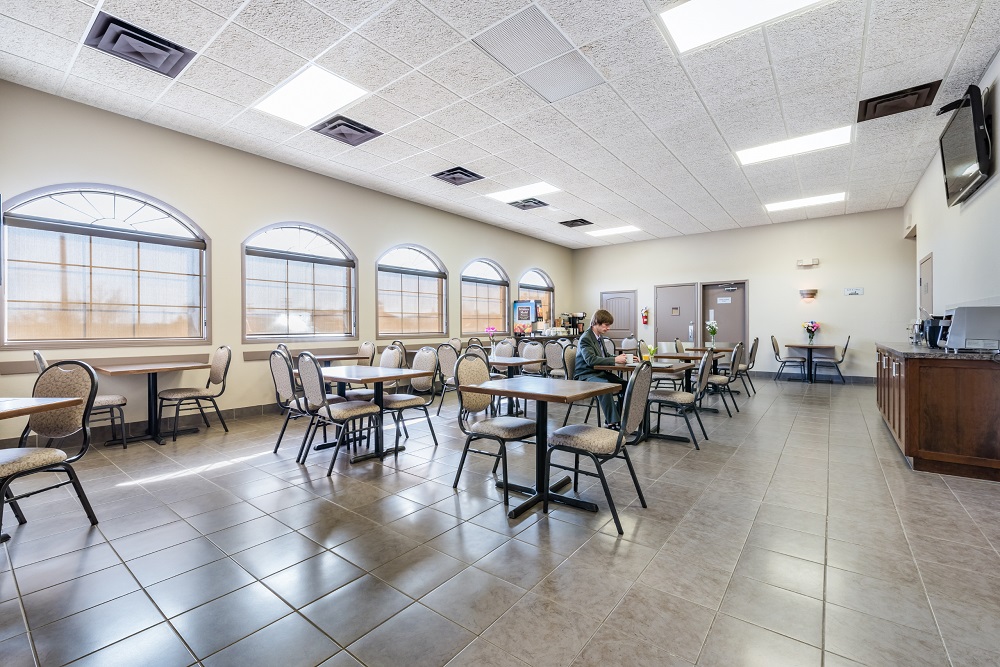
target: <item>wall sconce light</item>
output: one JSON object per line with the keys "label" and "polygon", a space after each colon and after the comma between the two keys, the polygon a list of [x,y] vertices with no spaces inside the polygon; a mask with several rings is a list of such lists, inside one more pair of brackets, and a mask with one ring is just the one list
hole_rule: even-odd
{"label": "wall sconce light", "polygon": [[796,263],[797,267],[802,268],[811,268],[819,265],[819,258],[812,258],[807,260],[799,259]]}
{"label": "wall sconce light", "polygon": [[818,290],[816,289],[801,289],[799,291],[800,297],[804,300],[812,300],[816,297]]}

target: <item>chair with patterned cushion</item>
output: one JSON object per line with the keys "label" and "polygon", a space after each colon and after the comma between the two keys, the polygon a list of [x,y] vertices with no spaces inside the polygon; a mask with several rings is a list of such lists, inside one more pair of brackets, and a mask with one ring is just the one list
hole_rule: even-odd
{"label": "chair with patterned cushion", "polygon": [[675,338],[674,344],[676,353],[683,354],[685,351],[684,343],[681,342],[679,338]]}
{"label": "chair with patterned cushion", "polygon": [[284,421],[275,445],[273,452],[277,452],[289,421],[310,416],[301,388],[295,386],[295,379],[291,362],[287,356],[279,349],[275,349],[270,353],[269,364],[275,389],[275,399],[279,408],[285,415]]}
{"label": "chair with patterned cushion", "polygon": [[[623,419],[619,431],[582,424],[577,424],[561,427],[550,435],[546,455],[544,489],[549,488],[551,468],[573,471],[576,479],[580,474],[599,478],[619,535],[624,533],[603,468],[605,464],[616,459],[623,459],[629,471],[642,507],[647,506],[626,447],[636,444],[644,437],[643,427],[653,371],[649,362],[642,362],[632,374],[625,391],[623,402]],[[552,463],[552,454],[561,451],[576,455],[576,465],[572,467]],[[596,467],[596,473],[579,469],[579,459],[583,456],[589,457]],[[544,494],[543,512],[548,513],[548,495]]]}
{"label": "chair with patterned cushion", "polygon": [[[202,403],[210,404],[214,408],[224,430],[228,433],[228,428],[217,404],[216,399],[224,393],[232,356],[232,352],[230,346],[222,345],[213,353],[209,377],[204,388],[181,388],[167,389],[159,392],[158,396],[159,402],[157,418],[161,423],[164,409],[174,407],[174,418],[172,440],[176,441],[181,410],[189,411],[198,410],[206,426],[211,427]],[[213,385],[218,385],[219,389],[215,394],[210,391]]]}
{"label": "chair with patterned cushion", "polygon": [[771,335],[771,341],[775,359],[779,364],[779,368],[773,380],[777,381],[786,365],[798,366],[800,373],[800,378],[798,381],[806,382],[806,367],[807,361],[806,357],[792,356],[781,357],[779,344],[775,336]]}
{"label": "chair with patterned cushion", "polygon": [[617,355],[615,342],[610,338],[606,337],[602,337],[599,339],[603,351],[605,356],[613,357]]}
{"label": "chair with patterned cushion", "polygon": [[700,448],[688,416],[689,411],[694,413],[705,438],[708,439],[707,432],[700,417],[698,402],[707,388],[710,375],[711,358],[709,352],[705,352],[698,365],[698,371],[697,382],[691,392],[672,390],[654,389],[649,392],[648,403],[650,408],[654,408],[657,416],[657,431],[659,431],[663,407],[672,408],[675,412],[673,416],[683,416],[696,450]]}
{"label": "chair with patterned cushion", "polygon": [[560,379],[566,379],[566,371],[564,355],[564,346],[557,341],[549,341],[544,346],[546,373],[549,377]]}
{"label": "chair with patterned cushion", "polygon": [[448,340],[447,342],[454,347],[457,353],[461,353],[462,347],[462,342],[460,338],[454,337]]}
{"label": "chair with patterned cushion", "polygon": [[[384,348],[380,356],[378,366],[384,368],[403,368],[404,352],[394,344],[392,344]],[[369,401],[374,400],[375,392],[372,388],[365,387],[363,388],[346,390],[345,395],[347,399],[352,401],[357,400]],[[382,383],[384,390],[392,388],[394,390],[397,385],[396,381]]]}
{"label": "chair with patterned cushion", "polygon": [[403,342],[398,340],[392,340],[391,345],[395,346],[400,351],[401,355],[400,364],[396,367],[401,368],[407,368],[408,358],[407,351],[405,346]]}
{"label": "chair with patterned cushion", "polygon": [[[488,395],[461,391],[461,386],[480,384],[490,379],[490,371],[486,364],[480,357],[467,353],[459,357],[455,367],[455,375],[458,386],[457,394],[459,403],[458,422],[459,427],[467,436],[453,486],[457,488],[467,457],[470,452],[495,458],[492,474],[496,474],[497,467],[502,464],[502,478],[504,493],[504,504],[509,506],[509,491],[507,487],[508,473],[506,453],[506,445],[508,441],[525,441],[535,434],[536,426],[533,420],[511,416],[503,416],[488,418],[469,422],[473,415],[486,412],[491,407],[492,397]],[[480,440],[492,440],[498,443],[498,450],[494,452],[481,449],[471,448],[471,444]]]}
{"label": "chair with patterned cushion", "polygon": [[619,346],[622,352],[629,353],[638,354],[639,344],[634,334],[630,333],[622,340]]}
{"label": "chair with patterned cushion", "polygon": [[467,342],[467,347],[474,345],[478,345],[481,347],[484,345],[479,337],[470,337]]}
{"label": "chair with patterned cushion", "polygon": [[[564,347],[564,365],[566,372],[566,379],[575,379],[575,364],[577,345],[571,344]],[[567,407],[563,425],[566,426],[573,407],[584,407],[582,404],[570,403]],[[592,398],[590,402],[584,423],[588,422],[592,410],[596,404],[596,398]],[[600,410],[597,410],[598,425],[600,427],[602,419]]]}
{"label": "chair with patterned cushion", "polygon": [[364,341],[359,346],[358,351],[358,355],[367,357],[364,359],[358,360],[357,365],[362,366],[371,366],[374,362],[374,356],[376,349],[376,347],[374,343],[370,341]]}
{"label": "chair with patterned cushion", "polygon": [[[759,338],[755,337],[752,343],[749,355],[739,367],[738,375],[742,382],[746,391],[756,394],[756,390],[749,372],[755,365],[757,351],[759,344]],[[749,386],[746,384],[749,380]]]}
{"label": "chair with patterned cushion", "polygon": [[436,413],[439,417],[444,402],[445,394],[456,390],[454,375],[454,369],[455,363],[459,355],[458,351],[449,343],[441,343],[437,349],[438,371],[440,386],[440,402]]}
{"label": "chair with patterned cushion", "polygon": [[494,345],[493,356],[496,357],[510,357],[515,356],[516,347],[509,339],[505,339]]}
{"label": "chair with patterned cushion", "polygon": [[[391,414],[396,426],[395,444],[398,449],[401,429],[408,438],[403,415],[403,410],[418,410],[422,412],[427,422],[435,447],[438,444],[433,426],[429,416],[428,407],[433,404],[435,397],[435,378],[438,373],[438,353],[433,347],[425,346],[417,350],[410,369],[432,371],[432,376],[414,378],[410,380],[408,392],[389,394],[383,395],[383,412]],[[451,344],[441,344],[451,349]]]}
{"label": "chair with patterned cushion", "polygon": [[[123,409],[127,402],[126,397],[122,395],[108,394],[98,394],[95,399],[93,408],[91,412],[91,425],[106,420],[110,422],[111,428],[111,439],[104,445],[116,444],[117,436],[115,432],[116,422],[116,416],[121,428],[121,442],[123,449],[127,449],[127,429]],[[33,355],[39,373],[43,372],[49,365],[40,351],[34,350]],[[107,416],[102,415],[106,412]]]}
{"label": "chair with patterned cushion", "polygon": [[[846,384],[846,380],[840,370],[840,366],[843,362],[846,356],[851,337],[849,335],[842,349],[840,358],[832,357],[814,357],[813,370],[814,381],[820,381],[818,377],[818,372],[820,368],[833,369],[841,379],[842,383]],[[830,382],[833,383],[833,376],[830,374]]]}
{"label": "chair with patterned cushion", "polygon": [[540,343],[536,341],[528,341],[522,348],[520,355],[527,359],[539,360],[539,363],[528,364],[522,367],[520,373],[523,375],[528,375],[539,376],[543,375],[543,368],[545,356],[544,346]]}
{"label": "chair with patterned cushion", "polygon": [[[321,367],[315,356],[308,352],[304,352],[299,355],[298,368],[304,391],[306,404],[313,419],[300,448],[297,461],[304,464],[309,452],[313,449],[320,450],[332,447],[336,448],[330,463],[327,475],[330,476],[341,447],[345,442],[345,436],[350,430],[350,426],[360,421],[368,420],[367,432],[374,428],[381,428],[381,412],[378,406],[368,401],[345,401],[334,403],[329,402]],[[331,425],[337,427],[337,437],[335,441],[326,440],[326,426]],[[313,441],[321,426],[324,428],[324,442],[314,446]]]}
{"label": "chair with patterned cushion", "polygon": [[[31,495],[71,484],[92,525],[96,525],[98,521],[72,464],[82,458],[89,448],[91,438],[90,419],[97,393],[97,379],[92,367],[80,361],[60,361],[46,367],[36,379],[32,393],[33,398],[81,398],[83,403],[78,405],[32,414],[20,437],[17,448],[0,449],[0,542],[6,542],[10,536],[2,533],[2,518],[4,505],[9,504],[19,524],[26,524],[26,519],[18,501]],[[43,488],[34,487],[22,494],[15,494],[10,488],[12,482],[26,476],[43,472],[65,473],[68,479]],[[27,440],[32,433],[50,444],[54,441],[81,434],[80,449],[70,457],[64,450],[50,447],[27,447]]]}
{"label": "chair with patterned cushion", "polygon": [[736,411],[740,412],[735,396],[732,390],[732,386],[738,378],[739,368],[742,363],[744,346],[742,342],[736,344],[731,355],[728,371],[725,375],[717,374],[710,375],[708,379],[708,387],[713,390],[720,396],[730,418],[732,415],[725,397],[727,393],[732,400]]}

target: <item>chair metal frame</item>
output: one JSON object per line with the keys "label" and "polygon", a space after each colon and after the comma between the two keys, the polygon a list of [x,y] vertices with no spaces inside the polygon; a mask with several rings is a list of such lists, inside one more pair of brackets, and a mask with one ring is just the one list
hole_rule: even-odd
{"label": "chair metal frame", "polygon": [[[274,448],[273,453],[277,452],[286,430],[290,421],[304,417],[310,417],[302,391],[301,386],[297,387],[291,361],[281,349],[274,349],[269,356],[269,364],[275,388],[275,402],[285,417]],[[282,395],[282,381],[287,371],[287,380],[291,393],[287,396]]]}
{"label": "chair metal frame", "polygon": [[[652,396],[652,391],[647,403],[647,410],[656,403],[657,430],[660,430],[662,412],[660,407],[665,406],[675,409],[675,414],[670,416],[679,416],[683,417],[696,450],[701,450],[687,414],[689,411],[693,412],[706,440],[708,439],[707,431],[700,417],[699,402],[707,389],[711,363],[710,352],[705,352],[699,362],[698,369],[698,380],[693,392],[679,392],[683,393],[690,393],[694,398],[693,402],[689,404],[663,399],[658,399]],[[647,413],[647,425],[651,416]]]}
{"label": "chair metal frame", "polygon": [[[846,356],[851,337],[849,335],[844,345],[839,360],[834,357],[828,358],[823,357],[817,358],[814,357],[813,364],[813,378],[814,382],[826,382],[819,380],[818,371],[820,367],[827,368],[832,368],[840,378],[843,384],[846,384],[846,379],[841,372],[839,367],[843,362]],[[834,382],[833,376],[831,375],[830,384]]]}
{"label": "chair metal frame", "polygon": [[[437,346],[436,354],[438,362],[436,376],[439,381],[441,386],[440,399],[436,415],[439,416],[445,399],[445,394],[450,391],[456,391],[458,385],[454,380],[454,362],[446,371],[445,364],[441,364],[441,347],[447,345],[451,350],[445,350],[445,354],[448,358],[447,361],[450,361],[450,355],[454,353],[455,363],[461,354],[450,343],[446,342]],[[453,381],[451,385],[448,384],[449,380]]]}
{"label": "chair metal frame", "polygon": [[[190,411],[198,410],[207,428],[211,427],[200,401],[207,401],[213,406],[225,432],[228,432],[228,428],[216,401],[225,391],[228,373],[232,359],[232,349],[225,344],[217,348],[213,354],[212,360],[213,366],[216,357],[224,350],[227,356],[220,383],[213,383],[211,369],[205,386],[206,392],[214,384],[221,384],[218,392],[214,394],[206,394],[192,397],[174,398],[166,398],[158,397],[158,406],[157,421],[162,422],[162,415],[165,407],[173,407],[175,411],[172,438],[175,442],[177,438],[180,413],[182,409]],[[184,403],[195,403],[190,407],[182,407]]]}
{"label": "chair metal frame", "polygon": [[775,360],[780,364],[777,373],[775,374],[774,381],[778,380],[785,366],[788,365],[799,366],[801,377],[798,381],[804,382],[807,380],[806,373],[806,367],[807,359],[799,357],[787,357],[783,360],[780,355],[780,347],[775,336],[772,334],[771,339]]}
{"label": "chair metal frame", "polygon": [[726,393],[728,393],[733,402],[736,411],[740,412],[735,396],[732,390],[732,385],[737,379],[739,372],[739,366],[742,362],[743,354],[743,342],[737,343],[731,354],[730,363],[727,374],[725,375],[726,381],[722,382],[713,381],[712,377],[723,377],[721,376],[709,376],[708,383],[709,388],[713,388],[722,401],[726,409],[729,416],[732,417],[732,413],[725,398]]}
{"label": "chair metal frame", "polygon": [[[415,378],[411,380],[408,387],[411,391],[385,395],[382,400],[391,402],[401,401],[426,395],[424,403],[420,405],[411,405],[395,408],[384,406],[383,413],[390,413],[396,427],[395,439],[396,455],[397,457],[401,429],[407,439],[409,437],[403,417],[403,411],[412,409],[422,411],[428,425],[435,447],[439,444],[427,409],[433,404],[435,397],[434,380],[440,372],[437,350],[430,346],[423,346],[415,353],[413,367],[416,368],[421,355],[433,354],[434,363],[433,374],[430,378]],[[414,386],[418,382],[428,382],[426,389]],[[451,345],[445,343],[441,345]]]}

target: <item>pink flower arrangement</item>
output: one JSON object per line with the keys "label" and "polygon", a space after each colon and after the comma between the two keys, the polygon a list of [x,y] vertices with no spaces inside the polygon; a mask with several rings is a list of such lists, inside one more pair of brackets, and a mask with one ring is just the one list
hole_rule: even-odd
{"label": "pink flower arrangement", "polygon": [[808,321],[803,323],[803,327],[807,333],[811,336],[820,330],[820,324],[815,321]]}

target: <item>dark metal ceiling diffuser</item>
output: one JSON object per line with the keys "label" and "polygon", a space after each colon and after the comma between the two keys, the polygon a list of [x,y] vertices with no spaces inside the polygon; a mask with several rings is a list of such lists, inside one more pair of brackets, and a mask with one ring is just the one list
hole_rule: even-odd
{"label": "dark metal ceiling diffuser", "polygon": [[340,115],[337,115],[310,128],[314,131],[352,146],[357,146],[384,134],[363,124]]}
{"label": "dark metal ceiling diffuser", "polygon": [[528,198],[526,199],[509,203],[510,205],[522,210],[528,210],[548,206],[548,204],[540,200],[533,198]]}
{"label": "dark metal ceiling diffuser", "polygon": [[434,177],[454,185],[462,185],[484,179],[482,176],[462,167],[458,166],[433,174]]}
{"label": "dark metal ceiling diffuser", "polygon": [[100,11],[85,41],[86,45],[171,78],[175,78],[197,53],[123,21],[104,12]]}
{"label": "dark metal ceiling diffuser", "polygon": [[588,220],[582,219],[572,219],[574,220],[563,221],[558,224],[571,228],[574,228],[594,224]]}
{"label": "dark metal ceiling diffuser", "polygon": [[862,122],[917,109],[931,105],[942,81],[937,81],[871,98],[859,102],[859,107],[857,121]]}

